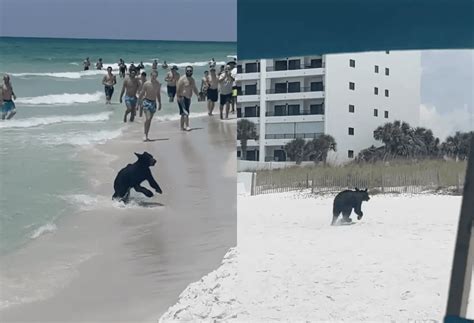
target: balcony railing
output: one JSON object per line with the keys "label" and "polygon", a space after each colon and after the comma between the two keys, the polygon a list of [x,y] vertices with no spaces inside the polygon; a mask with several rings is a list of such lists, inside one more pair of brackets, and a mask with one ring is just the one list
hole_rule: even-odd
{"label": "balcony railing", "polygon": [[269,94],[281,94],[292,93],[311,92],[319,92],[324,91],[324,86],[322,87],[318,87],[317,89],[313,89],[310,87],[302,87],[291,89],[274,89],[276,88],[271,89],[267,89],[266,93]]}
{"label": "balcony railing", "polygon": [[267,111],[266,114],[266,116],[295,116],[314,115],[324,115],[324,112],[320,111],[321,112],[302,111],[300,111],[296,113],[294,111],[290,113],[290,111],[286,111],[277,113],[274,111]]}
{"label": "balcony railing", "polygon": [[290,133],[288,134],[267,134],[265,135],[265,139],[294,139],[298,138],[307,139],[313,139],[317,138],[323,134],[324,133]]}
{"label": "balcony railing", "polygon": [[308,64],[301,64],[303,63],[294,65],[291,66],[283,67],[267,66],[266,69],[267,72],[276,71],[283,71],[296,70],[307,69],[324,68],[325,66],[325,64],[318,64],[314,65]]}
{"label": "balcony railing", "polygon": [[242,90],[239,95],[258,95],[260,94],[260,90],[259,89],[257,90],[253,90],[245,91],[245,89],[242,89]]}

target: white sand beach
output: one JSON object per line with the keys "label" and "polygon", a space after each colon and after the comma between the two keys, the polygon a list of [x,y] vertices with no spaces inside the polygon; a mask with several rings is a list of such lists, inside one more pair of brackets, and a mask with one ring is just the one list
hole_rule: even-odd
{"label": "white sand beach", "polygon": [[369,321],[378,322],[400,322],[426,320],[441,321],[445,313],[457,224],[461,202],[461,196],[433,195],[376,195],[363,205],[364,217],[354,225],[330,226],[333,196],[314,196],[305,191],[254,196],[238,195],[238,246],[227,254],[221,267],[189,286],[180,296],[180,300],[162,316],[160,322],[186,321],[191,320],[202,322],[224,321],[247,322]]}

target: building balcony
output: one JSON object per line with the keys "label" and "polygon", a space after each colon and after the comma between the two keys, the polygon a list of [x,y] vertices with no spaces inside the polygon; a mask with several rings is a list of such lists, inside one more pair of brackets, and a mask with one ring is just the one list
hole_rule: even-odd
{"label": "building balcony", "polygon": [[265,139],[269,140],[276,139],[291,139],[291,140],[299,138],[304,139],[313,139],[317,138],[322,135],[324,134],[322,133],[288,133],[286,134],[267,134],[265,135]]}
{"label": "building balcony", "polygon": [[319,111],[315,112],[309,111],[301,111],[297,112],[293,111],[294,112],[288,111],[279,112],[273,111],[267,111],[266,114],[267,117],[287,116],[298,116],[317,115],[323,115],[325,114]]}

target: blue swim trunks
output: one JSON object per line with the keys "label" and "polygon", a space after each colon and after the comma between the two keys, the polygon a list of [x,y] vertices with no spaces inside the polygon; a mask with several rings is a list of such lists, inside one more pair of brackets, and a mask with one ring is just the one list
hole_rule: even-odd
{"label": "blue swim trunks", "polygon": [[126,106],[129,106],[133,108],[134,106],[135,108],[137,104],[137,100],[138,100],[136,96],[131,97],[126,95],[125,98],[125,102]]}
{"label": "blue swim trunks", "polygon": [[156,102],[157,101],[147,100],[149,99],[144,99],[143,104],[143,109],[146,110],[150,111],[151,113],[155,113],[157,109]]}
{"label": "blue swim trunks", "polygon": [[2,112],[4,114],[9,113],[11,111],[15,109],[15,105],[13,101],[11,100],[5,100],[3,101]]}

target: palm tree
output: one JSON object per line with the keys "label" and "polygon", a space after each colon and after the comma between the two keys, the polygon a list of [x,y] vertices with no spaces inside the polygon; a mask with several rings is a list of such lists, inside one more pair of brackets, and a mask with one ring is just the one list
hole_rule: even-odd
{"label": "palm tree", "polygon": [[304,148],[306,157],[310,160],[314,161],[315,163],[322,162],[326,163],[328,154],[330,150],[336,151],[336,144],[335,140],[332,136],[328,135],[321,135],[319,137],[307,142]]}
{"label": "palm tree", "polygon": [[474,131],[463,133],[457,131],[454,136],[449,136],[446,140],[441,146],[441,150],[443,154],[448,156],[457,160],[462,160],[466,159],[469,153],[470,138],[474,135]]}
{"label": "palm tree", "polygon": [[285,145],[284,149],[287,155],[291,160],[295,161],[297,165],[302,164],[300,163],[304,160],[305,154],[305,140],[301,138],[298,138],[293,140]]}
{"label": "palm tree", "polygon": [[246,119],[240,119],[237,123],[237,140],[240,140],[242,152],[241,158],[242,160],[246,160],[247,150],[247,141],[253,139],[257,140],[257,132],[255,123]]}

